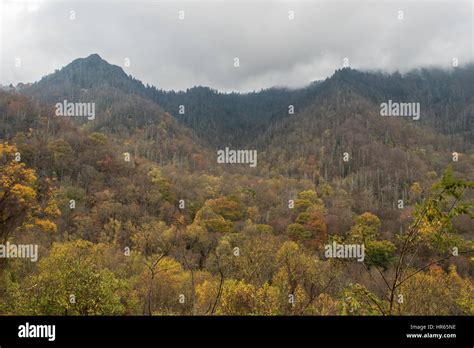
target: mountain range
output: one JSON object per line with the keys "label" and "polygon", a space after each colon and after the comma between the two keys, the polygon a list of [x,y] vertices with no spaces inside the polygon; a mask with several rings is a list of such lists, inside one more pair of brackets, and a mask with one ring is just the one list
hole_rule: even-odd
{"label": "mountain range", "polygon": [[[474,64],[447,70],[423,68],[404,74],[339,69],[328,78],[299,89],[272,88],[250,93],[223,93],[201,85],[182,91],[167,91],[143,83],[95,54],[76,60],[36,82],[0,90],[0,241],[39,245],[39,266],[10,262],[0,269],[0,314],[241,314],[391,314],[397,287],[385,282],[395,274],[396,254],[401,252],[405,275],[414,272],[400,288],[406,300],[397,310],[405,315],[472,314],[472,261],[466,256],[472,246],[474,220],[469,215],[472,211],[474,172]],[[326,243],[366,243],[365,263],[326,259],[322,252]],[[383,116],[383,105],[398,105],[407,117]],[[418,233],[406,250],[403,238],[414,230]],[[445,257],[455,245],[464,256]],[[72,102],[79,114],[72,117],[65,111]],[[419,107],[419,115],[413,118],[407,105]],[[451,196],[432,196],[442,186]],[[288,305],[288,294],[296,294],[297,305]],[[66,302],[72,292],[78,296],[77,305]],[[94,111],[93,117],[81,117],[84,110]],[[176,294],[184,294],[185,304],[178,303]],[[241,155],[237,161],[229,159],[229,153]],[[237,163],[251,155],[252,163]]]}
{"label": "mountain range", "polygon": [[[23,93],[37,98],[45,102],[53,102],[65,98],[72,100],[85,99],[83,93],[88,92],[87,98],[101,98],[93,94],[110,89],[117,93],[139,96],[155,103],[175,117],[179,122],[192,129],[202,138],[212,145],[222,147],[227,145],[234,146],[250,145],[255,138],[266,133],[271,126],[290,117],[288,107],[293,105],[296,116],[312,105],[320,105],[337,96],[345,97],[352,94],[369,101],[377,111],[380,104],[389,100],[398,100],[404,102],[415,101],[421,103],[423,114],[420,123],[446,135],[460,136],[469,141],[473,136],[474,64],[448,71],[437,69],[419,69],[403,75],[397,73],[391,74],[363,72],[347,68],[336,71],[334,75],[323,81],[315,81],[305,88],[293,90],[282,88],[272,88],[251,93],[222,93],[207,87],[198,86],[190,88],[185,91],[166,91],[147,85],[125,73],[122,68],[108,63],[95,53],[88,57],[75,60],[60,70],[23,89]],[[180,105],[184,106],[184,114],[179,113]]]}
{"label": "mountain range", "polygon": [[[231,147],[239,149],[257,149],[259,153],[258,175],[282,175],[292,178],[310,178],[314,181],[351,177],[356,183],[377,193],[377,200],[396,202],[396,196],[407,195],[406,182],[420,181],[431,168],[438,171],[449,162],[453,152],[465,153],[472,158],[474,111],[474,65],[447,70],[433,69],[419,69],[403,75],[398,73],[364,72],[346,68],[337,71],[324,81],[316,81],[301,89],[272,88],[250,93],[222,93],[207,87],[193,87],[185,91],[166,91],[147,85],[125,73],[121,67],[110,64],[95,53],[85,58],[79,58],[35,83],[21,86],[20,93],[52,107],[63,100],[96,103],[97,116],[93,122],[75,121],[90,132],[102,132],[133,140],[135,151],[155,162],[200,155],[212,164],[216,150]],[[419,120],[380,117],[380,104],[389,101],[420,103],[421,114]],[[11,124],[7,120],[0,138],[9,138]],[[352,159],[347,163],[342,160],[343,153],[347,153]],[[467,174],[471,169],[470,164],[462,170]],[[365,187],[367,181],[375,183]]]}
{"label": "mountain range", "polygon": [[[423,180],[431,169],[438,172],[450,162],[453,152],[464,154],[470,159],[457,164],[465,174],[472,173],[474,106],[474,65],[445,70],[437,69],[419,69],[403,75],[398,73],[364,72],[346,68],[337,71],[324,81],[316,81],[301,89],[272,88],[252,93],[222,93],[207,87],[193,87],[185,91],[166,91],[147,85],[125,73],[122,68],[108,63],[96,54],[75,60],[63,68],[20,90],[22,94],[52,106],[59,101],[95,102],[98,115],[94,122],[84,122],[83,126],[91,131],[115,134],[122,138],[131,137],[140,154],[152,160],[159,161],[180,157],[202,156],[214,168],[216,150],[228,147],[239,149],[257,149],[259,153],[259,167],[252,173],[263,176],[282,175],[286,177],[310,179],[315,182],[349,178],[355,191],[368,189],[380,203],[395,205],[398,196],[408,196],[407,183]],[[393,117],[385,118],[380,116],[380,105],[389,101],[405,103],[419,102],[421,113],[419,120]],[[343,153],[349,154],[351,161],[343,161]],[[227,171],[242,171],[241,166],[235,169],[228,166]]]}

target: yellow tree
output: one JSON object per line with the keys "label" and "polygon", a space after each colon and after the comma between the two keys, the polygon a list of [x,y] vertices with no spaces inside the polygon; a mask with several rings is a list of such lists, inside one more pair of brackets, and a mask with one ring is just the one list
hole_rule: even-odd
{"label": "yellow tree", "polygon": [[[5,243],[11,234],[19,228],[28,228],[39,227],[42,231],[56,232],[56,225],[48,218],[60,216],[60,212],[53,198],[53,192],[49,187],[45,187],[40,191],[38,180],[35,171],[27,167],[21,160],[21,155],[14,145],[10,145],[7,143],[0,143],[0,243]],[[43,183],[48,186],[49,182],[46,179]]]}

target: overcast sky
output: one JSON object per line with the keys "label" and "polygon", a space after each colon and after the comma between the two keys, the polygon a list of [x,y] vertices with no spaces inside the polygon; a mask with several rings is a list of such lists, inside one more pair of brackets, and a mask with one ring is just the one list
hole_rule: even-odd
{"label": "overcast sky", "polygon": [[[367,70],[404,71],[421,66],[434,66],[450,67],[455,57],[461,65],[473,60],[474,1],[427,2],[423,1],[268,1],[190,1],[186,2],[156,1],[115,2],[111,1],[87,2],[58,1],[52,2],[16,2],[12,0],[3,0],[1,7],[1,61],[0,84],[33,82],[78,58],[97,53],[110,63],[122,66],[126,72],[143,81],[164,89],[184,89],[197,85],[209,86],[222,91],[250,91],[273,86],[301,87],[314,80],[326,78],[343,65],[343,58],[348,57],[350,67]],[[239,58],[240,67],[234,67],[234,58]],[[288,11],[294,11],[294,19],[290,20]],[[17,58],[21,60],[20,67],[14,66]],[[184,11],[184,20],[179,18],[180,10]],[[131,66],[123,66],[128,57]]]}

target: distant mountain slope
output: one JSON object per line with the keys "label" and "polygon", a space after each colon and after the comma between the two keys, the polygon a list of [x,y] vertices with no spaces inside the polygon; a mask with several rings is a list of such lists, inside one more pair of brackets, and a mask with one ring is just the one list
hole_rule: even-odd
{"label": "distant mountain slope", "polygon": [[[65,152],[70,146],[87,166],[77,163],[73,166],[57,161],[55,173],[58,177],[75,177],[79,183],[92,167],[99,172],[112,172],[123,164],[122,154],[127,151],[136,159],[171,167],[172,177],[188,172],[218,181],[229,195],[234,191],[236,177],[244,183],[243,190],[258,187],[263,180],[285,180],[313,185],[326,201],[329,231],[345,231],[352,221],[351,214],[372,211],[383,217],[388,230],[394,231],[400,228],[401,211],[396,207],[400,198],[407,205],[415,205],[440,177],[445,168],[451,164],[460,178],[471,179],[474,172],[473,125],[473,66],[446,71],[420,70],[403,75],[362,72],[350,69],[337,70],[333,76],[298,90],[275,88],[248,94],[226,94],[204,87],[195,87],[183,92],[168,92],[144,85],[124,72],[120,67],[111,65],[95,54],[75,61],[38,82],[20,89],[28,98],[15,93],[0,94],[0,136],[6,139],[14,138],[24,152],[31,153],[29,160],[42,172],[49,173],[55,162],[54,154]],[[217,165],[215,149],[226,146],[241,149],[258,149],[258,164],[255,169],[244,165]],[[97,114],[94,121],[54,117],[54,104],[65,100],[77,102],[96,102]],[[380,117],[380,103],[389,101],[421,103],[421,119]],[[285,199],[294,195],[293,187],[283,188],[277,185],[278,197],[261,198],[262,219],[265,223],[274,218],[273,223],[281,232],[288,222],[277,221],[282,214],[268,202],[279,202],[286,207]],[[27,131],[30,127],[48,135],[31,141]],[[106,144],[104,151],[94,155],[95,161],[88,159],[102,143]],[[46,147],[45,154],[35,155],[34,147]],[[457,163],[452,160],[452,152],[458,152],[461,158]],[[179,114],[179,105],[184,105],[185,114]],[[81,142],[88,144],[86,151],[80,146]],[[289,113],[289,105],[294,106],[294,114]],[[124,170],[124,177],[132,173]],[[208,186],[199,188],[208,191]]]}
{"label": "distant mountain slope", "polygon": [[[193,129],[211,144],[220,148],[227,146],[247,147],[257,137],[264,133],[270,125],[287,117],[292,113],[297,113],[310,104],[319,89],[320,83],[316,81],[306,88],[291,90],[283,88],[273,88],[255,92],[242,94],[236,93],[221,93],[206,87],[194,87],[182,92],[152,90],[150,97],[179,119],[183,123]],[[181,104],[186,108],[184,116],[178,113]]]}
{"label": "distant mountain slope", "polygon": [[46,102],[56,103],[61,98],[67,97],[73,100],[80,99],[83,92],[91,88],[105,88],[112,87],[125,93],[130,94],[139,94],[143,91],[144,87],[142,83],[128,75],[118,66],[110,64],[104,60],[97,54],[93,54],[85,58],[78,58],[66,66],[44,77],[39,81],[23,89],[22,92],[29,95]]}
{"label": "distant mountain slope", "polygon": [[[402,102],[420,102],[422,116],[417,125],[428,126],[446,135],[461,136],[470,143],[474,137],[474,64],[448,71],[436,69],[421,69],[402,75],[398,73],[390,74],[363,72],[347,68],[336,71],[334,75],[323,81],[315,82],[305,88],[293,90],[281,88],[274,88],[251,93],[221,93],[206,87],[194,87],[183,92],[165,91],[144,84],[125,73],[122,68],[108,63],[95,54],[86,58],[77,59],[62,69],[45,77],[38,82],[21,90],[26,94],[47,102],[56,102],[66,97],[72,100],[80,100],[87,94],[95,93],[101,95],[101,100],[107,100],[107,94],[118,96],[119,92],[145,98],[159,105],[173,116],[181,123],[194,130],[199,137],[216,148],[227,146],[245,147],[250,146],[270,128],[282,120],[291,117],[290,108],[294,108],[294,114],[301,113],[317,100],[320,104],[354,93],[363,97],[375,105],[391,100]],[[129,120],[125,126],[135,123],[141,125],[148,124],[149,120]]]}
{"label": "distant mountain slope", "polygon": [[398,73],[388,74],[369,72],[363,72],[351,69],[338,70],[330,79],[324,82],[328,85],[321,88],[322,96],[329,97],[335,93],[340,93],[344,90],[356,93],[379,105],[390,100],[401,102],[415,102],[420,103],[421,111],[421,117],[417,125],[425,125],[430,126],[444,134],[460,136],[471,142],[474,138],[474,63],[464,67],[456,68],[448,71],[439,69],[418,69],[403,75]]}
{"label": "distant mountain slope", "polygon": [[[266,130],[269,124],[285,117],[288,113],[289,104],[298,104],[299,110],[309,104],[315,91],[320,83],[316,82],[306,88],[298,90],[289,90],[282,88],[274,88],[253,93],[243,94],[233,93],[229,94],[221,93],[206,87],[194,87],[184,92],[164,91],[150,86],[146,86],[141,82],[126,74],[120,66],[110,65],[97,54],[93,54],[88,57],[75,60],[60,70],[46,76],[36,83],[23,89],[23,93],[49,103],[55,103],[64,98],[71,100],[83,100],[85,96],[91,97],[91,90],[104,96],[107,92],[113,95],[120,91],[129,95],[134,95],[146,98],[158,104],[175,116],[178,121],[195,130],[200,137],[216,147],[231,146],[242,146],[247,143]],[[184,114],[179,114],[180,106],[184,107]]]}
{"label": "distant mountain slope", "polygon": [[[371,72],[363,72],[347,68],[336,71],[334,75],[323,81],[316,82],[305,88],[294,90],[274,88],[251,93],[241,94],[236,93],[226,94],[204,87],[194,87],[184,92],[168,92],[151,88],[150,98],[154,100],[182,122],[195,130],[202,137],[215,146],[220,147],[231,145],[243,147],[251,144],[269,128],[280,121],[291,117],[288,107],[294,108],[295,114],[301,113],[316,101],[322,105],[333,100],[354,94],[360,95],[378,107],[382,103],[391,101],[420,103],[422,117],[415,125],[433,128],[445,135],[463,137],[465,141],[471,142],[474,137],[474,64],[461,68],[457,68],[450,71],[435,69],[421,69],[402,75],[398,73],[390,74]],[[185,107],[185,114],[181,116],[178,112],[180,104]]]}
{"label": "distant mountain slope", "polygon": [[204,142],[197,138],[192,130],[179,124],[173,117],[154,102],[148,99],[145,94],[146,89],[141,82],[126,75],[122,68],[110,64],[95,54],[85,58],[77,59],[62,69],[44,77],[38,82],[21,89],[21,93],[38,100],[51,108],[50,115],[54,114],[54,104],[66,102],[95,103],[96,119],[76,118],[69,120],[91,132],[113,133],[119,139],[133,141],[135,151],[153,161],[164,162],[181,158],[190,158],[197,153],[202,155],[207,153]]}

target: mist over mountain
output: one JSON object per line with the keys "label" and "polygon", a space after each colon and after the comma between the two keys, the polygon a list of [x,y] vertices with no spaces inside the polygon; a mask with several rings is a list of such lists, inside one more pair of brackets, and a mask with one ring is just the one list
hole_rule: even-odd
{"label": "mist over mountain", "polygon": [[422,117],[418,123],[435,129],[443,134],[460,136],[467,141],[473,140],[474,78],[474,65],[447,70],[435,69],[419,69],[403,75],[398,73],[386,74],[379,72],[362,72],[348,68],[336,71],[334,75],[323,81],[317,81],[302,89],[273,88],[251,93],[224,93],[202,86],[189,88],[185,92],[163,91],[159,87],[145,85],[140,81],[126,74],[122,68],[108,63],[95,53],[88,57],[77,59],[58,71],[45,77],[38,82],[24,89],[23,93],[40,99],[46,102],[54,102],[62,98],[73,100],[80,100],[86,91],[92,99],[91,93],[98,93],[112,89],[128,94],[136,95],[154,102],[175,117],[179,122],[192,129],[203,139],[215,147],[250,145],[270,127],[294,114],[298,114],[314,103],[324,104],[333,102],[341,95],[357,94],[374,104],[374,108],[389,100],[420,103],[422,110]]}

